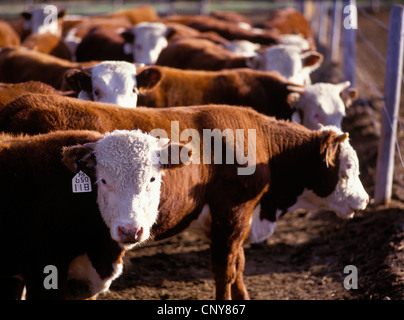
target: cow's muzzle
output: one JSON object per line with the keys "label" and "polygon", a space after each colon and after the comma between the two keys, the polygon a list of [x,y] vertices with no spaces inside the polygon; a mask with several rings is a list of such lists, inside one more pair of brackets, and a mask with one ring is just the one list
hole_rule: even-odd
{"label": "cow's muzzle", "polygon": [[129,225],[125,225],[127,226],[118,226],[118,236],[120,240],[121,243],[136,243],[140,241],[143,233],[143,227],[137,228],[133,226]]}

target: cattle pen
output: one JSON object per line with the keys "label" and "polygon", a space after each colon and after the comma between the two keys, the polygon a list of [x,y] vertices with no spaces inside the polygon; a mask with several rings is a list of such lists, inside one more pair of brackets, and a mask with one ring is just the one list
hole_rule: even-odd
{"label": "cattle pen", "polygon": [[[358,154],[362,183],[372,199],[367,209],[356,214],[353,219],[345,220],[328,211],[288,213],[278,220],[274,234],[262,243],[245,245],[246,268],[244,273],[246,286],[252,300],[404,300],[404,116],[402,82],[403,35],[404,29],[404,1],[346,1],[340,0],[318,1],[233,1],[174,1],[170,0],[136,1],[117,0],[101,1],[47,1],[63,9],[73,16],[103,14],[144,4],[151,5],[162,18],[176,14],[208,15],[217,11],[232,11],[243,14],[259,27],[274,10],[292,6],[303,13],[309,22],[316,41],[317,51],[324,55],[322,66],[312,73],[312,82],[338,83],[348,79],[360,95],[346,111],[341,130],[349,133],[350,142]],[[196,234],[186,231],[169,239],[157,242],[149,242],[126,254],[123,274],[112,283],[109,291],[99,296],[98,300],[197,300],[214,299],[214,285],[209,262],[210,245]],[[45,1],[0,1],[0,19],[12,20],[29,7]],[[347,266],[357,271],[356,286],[346,286]]]}

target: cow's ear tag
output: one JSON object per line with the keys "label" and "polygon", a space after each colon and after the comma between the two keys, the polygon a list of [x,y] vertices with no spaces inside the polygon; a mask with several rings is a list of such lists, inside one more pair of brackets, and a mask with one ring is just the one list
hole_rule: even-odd
{"label": "cow's ear tag", "polygon": [[82,171],[81,170],[73,177],[72,182],[72,189],[73,193],[79,193],[92,192],[91,180],[89,176]]}

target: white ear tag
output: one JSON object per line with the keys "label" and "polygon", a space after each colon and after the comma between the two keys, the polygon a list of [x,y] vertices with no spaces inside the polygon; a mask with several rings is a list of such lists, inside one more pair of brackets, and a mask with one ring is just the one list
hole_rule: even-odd
{"label": "white ear tag", "polygon": [[73,178],[72,181],[72,189],[73,193],[79,193],[92,192],[91,180],[90,177],[80,170]]}

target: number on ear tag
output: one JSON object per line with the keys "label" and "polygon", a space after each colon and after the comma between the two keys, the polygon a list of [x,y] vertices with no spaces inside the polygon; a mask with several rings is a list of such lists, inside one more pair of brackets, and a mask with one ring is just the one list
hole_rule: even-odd
{"label": "number on ear tag", "polygon": [[91,180],[90,177],[80,170],[73,178],[72,181],[72,189],[73,193],[79,193],[92,192]]}

